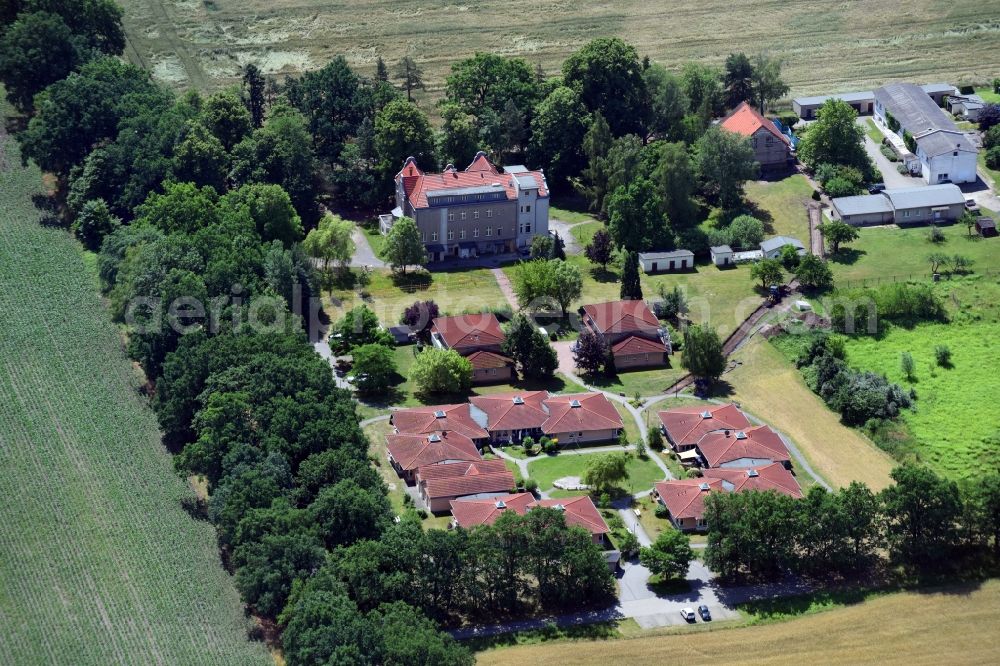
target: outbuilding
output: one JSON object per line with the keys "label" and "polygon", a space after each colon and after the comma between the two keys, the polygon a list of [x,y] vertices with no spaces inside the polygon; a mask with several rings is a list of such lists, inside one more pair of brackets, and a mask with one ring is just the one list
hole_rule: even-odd
{"label": "outbuilding", "polygon": [[960,188],[952,183],[930,186],[887,190],[883,193],[890,201],[895,213],[895,222],[899,225],[935,223],[958,220],[965,211],[965,198]]}
{"label": "outbuilding", "polygon": [[688,250],[677,250],[666,252],[647,252],[638,254],[638,258],[644,272],[649,273],[690,269],[694,267],[694,253]]}
{"label": "outbuilding", "polygon": [[777,236],[763,241],[760,246],[763,258],[770,259],[779,258],[781,254],[783,247],[790,245],[794,247],[799,255],[802,256],[806,254],[806,249],[802,242],[793,237],[783,236]]}
{"label": "outbuilding", "polygon": [[975,227],[977,232],[982,238],[992,237],[996,237],[998,234],[995,221],[991,218],[987,217],[980,217],[976,220]]}
{"label": "outbuilding", "polygon": [[836,99],[846,102],[856,110],[859,115],[868,115],[872,113],[874,98],[874,92],[868,91],[850,92],[846,93],[796,98],[792,100],[793,111],[801,118],[805,120],[815,119],[817,110],[829,99]]}
{"label": "outbuilding", "polygon": [[894,223],[894,212],[889,198],[880,193],[872,195],[851,196],[834,198],[831,200],[833,217],[847,224],[858,227]]}
{"label": "outbuilding", "polygon": [[719,246],[712,246],[710,249],[711,259],[714,264],[719,267],[729,266],[734,264],[733,255],[734,253],[732,248],[728,245],[723,245]]}

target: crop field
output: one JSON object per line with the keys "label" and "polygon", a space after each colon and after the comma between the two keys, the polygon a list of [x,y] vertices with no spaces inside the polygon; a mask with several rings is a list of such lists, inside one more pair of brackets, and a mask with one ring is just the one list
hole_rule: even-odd
{"label": "crop field", "polygon": [[20,169],[15,145],[0,133],[0,466],[0,664],[270,664],[264,644],[248,641],[249,624],[230,578],[221,565],[213,526],[190,516],[181,505],[195,496],[173,470],[169,454],[161,446],[155,418],[146,405],[118,337],[96,293],[93,274],[86,267],[77,244],[64,229],[43,228],[29,197],[41,191],[41,174],[35,169]]}
{"label": "crop field", "polygon": [[794,620],[746,627],[724,628],[701,624],[694,630],[675,630],[608,642],[592,640],[567,641],[494,649],[477,654],[477,663],[483,666],[502,666],[539,663],[606,664],[617,656],[621,662],[639,666],[673,663],[694,664],[851,664],[868,663],[939,664],[944,653],[959,663],[996,663],[1000,657],[1000,581],[989,581],[980,585],[933,591],[895,593],[826,611],[807,613]]}
{"label": "crop field", "polygon": [[569,54],[594,37],[616,34],[633,42],[641,53],[674,69],[687,60],[719,65],[728,53],[739,49],[752,54],[764,50],[787,61],[783,72],[794,94],[833,92],[868,87],[892,79],[990,82],[1000,68],[1000,4],[995,0],[915,0],[904,3],[873,0],[819,4],[808,0],[730,2],[726,0],[620,0],[616,2],[553,0],[547,2],[467,0],[439,2],[390,0],[122,0],[129,39],[128,56],[152,70],[158,78],[177,86],[214,87],[235,81],[242,64],[257,63],[266,73],[282,75],[319,67],[339,53],[361,72],[372,73],[379,54],[390,64],[409,54],[424,68],[429,97],[438,97],[451,64],[480,50],[523,57],[554,75]]}

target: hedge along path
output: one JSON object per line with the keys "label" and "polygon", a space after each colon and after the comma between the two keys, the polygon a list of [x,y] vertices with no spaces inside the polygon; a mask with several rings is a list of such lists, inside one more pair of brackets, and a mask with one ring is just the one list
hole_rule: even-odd
{"label": "hedge along path", "polygon": [[[137,389],[138,383],[107,313],[101,306],[77,244],[65,230],[42,228],[29,196],[42,191],[39,171],[17,167],[0,171],[0,463],[0,581],[0,663],[147,664],[203,663],[224,664],[269,664],[265,646],[246,640],[250,628],[231,580],[221,567],[213,528],[188,516],[180,504],[193,493],[173,471],[169,454],[161,446],[155,418]],[[4,147],[10,165],[18,164],[16,146],[9,140]]]}

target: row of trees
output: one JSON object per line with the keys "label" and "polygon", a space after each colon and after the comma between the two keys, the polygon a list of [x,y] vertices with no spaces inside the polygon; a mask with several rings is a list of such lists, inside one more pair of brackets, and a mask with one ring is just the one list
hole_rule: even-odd
{"label": "row of trees", "polygon": [[1000,555],[1000,473],[992,472],[963,488],[920,465],[903,465],[891,473],[894,484],[876,494],[859,481],[832,492],[815,485],[801,501],[772,492],[712,493],[706,500],[706,520],[710,526],[704,562],[723,577],[761,577],[790,572],[828,580],[856,576],[880,567],[899,567],[906,577],[935,577],[961,570],[971,562]]}

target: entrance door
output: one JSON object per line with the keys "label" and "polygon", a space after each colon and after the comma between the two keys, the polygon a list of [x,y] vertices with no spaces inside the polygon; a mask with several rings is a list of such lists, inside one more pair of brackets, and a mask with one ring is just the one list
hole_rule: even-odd
{"label": "entrance door", "polygon": [[651,266],[651,272],[654,272],[654,274],[657,270],[657,262],[653,262]]}
{"label": "entrance door", "polygon": [[675,261],[671,260],[669,263],[669,268],[670,270],[674,270],[675,266]]}

